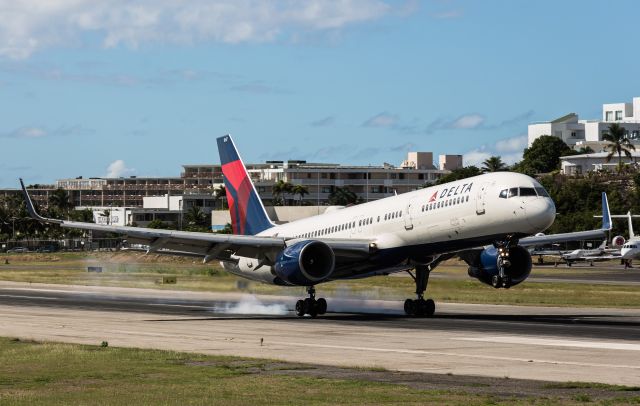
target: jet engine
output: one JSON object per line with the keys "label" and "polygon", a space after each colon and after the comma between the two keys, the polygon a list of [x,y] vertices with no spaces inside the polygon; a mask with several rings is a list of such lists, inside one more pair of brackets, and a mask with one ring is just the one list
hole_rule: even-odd
{"label": "jet engine", "polygon": [[281,280],[290,285],[311,286],[326,280],[333,273],[335,266],[335,255],[332,249],[325,242],[309,240],[298,242],[286,248],[278,255],[274,268],[274,272]]}
{"label": "jet engine", "polygon": [[[469,265],[469,276],[476,278],[486,284],[492,285],[492,278],[499,273],[498,265],[499,255],[498,250],[492,246],[484,249],[472,258],[464,259]],[[509,286],[513,286],[518,284],[525,280],[530,274],[532,267],[532,261],[529,252],[524,248],[520,246],[514,246],[509,249],[508,266],[505,266],[505,275],[508,276],[510,281]]]}
{"label": "jet engine", "polygon": [[622,247],[625,243],[626,241],[624,237],[619,235],[613,238],[611,242],[611,246],[614,248],[618,248]]}

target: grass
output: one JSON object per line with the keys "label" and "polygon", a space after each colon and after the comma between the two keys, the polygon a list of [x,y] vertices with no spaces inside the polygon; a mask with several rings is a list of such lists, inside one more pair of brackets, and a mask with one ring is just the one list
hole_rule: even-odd
{"label": "grass", "polygon": [[383,384],[353,379],[337,379],[267,373],[268,361],[198,355],[164,351],[99,347],[15,341],[0,338],[0,405],[96,404],[105,405],[136,404],[178,404],[182,405],[199,404],[241,405],[248,404],[303,404],[307,405],[352,404],[423,404],[482,405],[488,401],[489,397],[439,391],[413,390],[403,385]]}
{"label": "grass", "polygon": [[[35,254],[11,256],[9,266],[0,261],[0,280],[40,283],[68,284],[226,292],[238,291],[240,278],[226,272],[216,263],[203,264],[196,260],[155,255],[145,256],[135,253],[71,253],[67,254]],[[443,278],[432,278],[429,284],[428,296],[439,302],[518,305],[610,307],[627,308],[640,308],[640,290],[635,286],[556,282],[552,283],[527,281],[508,290],[492,288],[468,277],[464,266],[454,263],[440,265],[435,272]],[[400,300],[411,296],[414,289],[413,281],[408,277],[382,276],[358,280],[338,281],[319,285],[318,292],[325,296],[341,296],[354,298]],[[258,283],[249,282],[245,289],[258,294],[304,295],[304,288],[285,288]],[[177,276],[178,281],[176,285],[158,283],[163,275]],[[103,266],[103,273],[87,273],[86,266]],[[597,268],[570,270],[575,274],[597,272]],[[535,273],[555,273],[568,271],[536,268]]]}
{"label": "grass", "polygon": [[[375,379],[357,378],[363,375],[356,370],[342,369],[341,378],[320,375],[316,372],[323,367],[284,363],[276,361],[182,353],[178,352],[35,342],[4,338],[0,338],[0,405],[42,405],[75,404],[118,405],[124,404],[183,405],[254,405],[258,404],[307,405],[371,405],[442,405],[547,405],[592,403],[592,398],[612,405],[638,403],[640,398],[629,396],[617,398],[608,394],[584,393],[590,386],[579,387],[579,392],[561,396],[549,395],[543,387],[537,396],[501,396],[488,391],[484,393],[471,393],[464,389],[416,389],[400,383],[379,382],[379,377],[387,371],[377,371]],[[304,375],[304,370],[314,371],[312,375]]]}

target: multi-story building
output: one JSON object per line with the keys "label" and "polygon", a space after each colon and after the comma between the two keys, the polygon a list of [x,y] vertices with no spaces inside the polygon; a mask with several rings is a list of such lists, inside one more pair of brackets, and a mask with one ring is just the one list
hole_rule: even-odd
{"label": "multi-story building", "polygon": [[528,127],[528,143],[530,147],[534,140],[543,135],[548,135],[560,138],[570,146],[577,149],[588,146],[597,152],[601,151],[606,144],[602,139],[602,135],[608,131],[609,126],[613,123],[617,123],[626,130],[628,138],[634,142],[640,143],[640,97],[634,97],[631,103],[614,103],[602,105],[602,117],[598,120],[580,120],[577,114],[571,113],[548,122],[531,123]]}
{"label": "multi-story building", "polygon": [[[321,163],[309,163],[299,160],[271,161],[261,164],[247,164],[247,169],[259,194],[266,204],[273,204],[273,185],[279,181],[305,186],[308,192],[302,196],[287,195],[281,196],[287,202],[314,205],[329,205],[329,196],[338,188],[347,188],[365,202],[414,190],[435,182],[443,175],[462,165],[461,156],[452,155],[440,156],[440,170],[434,166],[432,152],[410,152],[406,160],[398,167],[386,163],[380,166],[357,166]],[[224,204],[225,195],[218,198],[216,191],[224,184],[221,165],[183,165],[183,170],[180,177],[168,177],[158,178],[133,176],[124,178],[89,178],[61,179],[54,185],[35,185],[29,188],[32,197],[38,205],[47,206],[50,196],[58,187],[68,191],[73,205],[80,207],[100,207],[143,208],[145,198],[164,195],[169,200],[175,196],[181,196],[181,210],[187,210],[193,206],[200,206],[207,212]],[[20,195],[19,189],[0,190],[0,195]]]}

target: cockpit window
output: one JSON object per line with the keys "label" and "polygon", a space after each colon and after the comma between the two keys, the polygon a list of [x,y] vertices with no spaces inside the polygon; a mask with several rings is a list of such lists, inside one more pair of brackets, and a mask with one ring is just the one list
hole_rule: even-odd
{"label": "cockpit window", "polygon": [[518,196],[518,188],[510,188],[508,194],[508,198],[514,197]]}
{"label": "cockpit window", "polygon": [[546,190],[542,187],[535,187],[535,191],[537,192],[538,196],[547,197],[549,197],[549,195]]}
{"label": "cockpit window", "polygon": [[534,188],[520,188],[520,196],[537,196]]}
{"label": "cockpit window", "polygon": [[505,198],[506,200],[508,193],[508,189],[505,189],[501,190],[499,194],[499,198]]}

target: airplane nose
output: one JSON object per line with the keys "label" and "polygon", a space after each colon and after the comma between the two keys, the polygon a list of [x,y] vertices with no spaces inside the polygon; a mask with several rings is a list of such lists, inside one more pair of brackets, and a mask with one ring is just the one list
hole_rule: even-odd
{"label": "airplane nose", "polygon": [[541,197],[530,201],[525,204],[525,213],[527,220],[536,231],[541,231],[551,226],[555,219],[556,212],[554,202],[549,198],[543,198]]}

